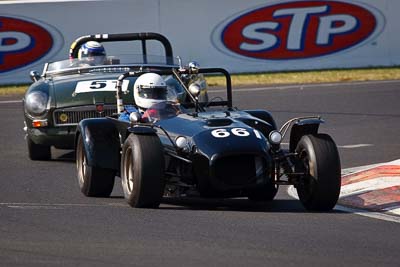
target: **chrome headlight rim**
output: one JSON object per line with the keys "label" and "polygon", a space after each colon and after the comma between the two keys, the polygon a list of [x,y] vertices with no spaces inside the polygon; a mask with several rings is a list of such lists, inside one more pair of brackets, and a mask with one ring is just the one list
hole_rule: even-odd
{"label": "chrome headlight rim", "polygon": [[35,91],[27,94],[24,100],[24,106],[26,114],[30,117],[35,118],[42,117],[48,112],[48,108],[49,98],[48,94],[42,91]]}
{"label": "chrome headlight rim", "polygon": [[274,145],[276,146],[281,144],[282,140],[282,134],[278,131],[274,130],[270,132],[268,140],[269,140],[270,144]]}
{"label": "chrome headlight rim", "polygon": [[190,143],[188,138],[184,136],[177,136],[175,139],[175,145],[181,150],[185,152],[189,152],[190,150]]}

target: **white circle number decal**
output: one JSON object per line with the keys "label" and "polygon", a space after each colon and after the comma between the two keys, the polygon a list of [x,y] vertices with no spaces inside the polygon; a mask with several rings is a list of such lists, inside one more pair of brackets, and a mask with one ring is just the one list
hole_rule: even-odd
{"label": "white circle number decal", "polygon": [[224,138],[230,136],[230,133],[225,129],[215,129],[217,130],[213,130],[211,133],[214,137],[219,138]]}
{"label": "white circle number decal", "polygon": [[[216,137],[217,138],[224,138],[228,137],[232,134],[235,136],[242,137],[246,137],[250,135],[250,132],[244,128],[237,128],[227,129],[221,128],[223,129],[216,129],[212,131],[211,132],[212,136]],[[254,130],[256,137],[260,139],[259,137],[259,133],[255,130]]]}
{"label": "white circle number decal", "polygon": [[234,135],[242,137],[249,136],[250,134],[246,129],[242,128],[233,128],[231,131]]}

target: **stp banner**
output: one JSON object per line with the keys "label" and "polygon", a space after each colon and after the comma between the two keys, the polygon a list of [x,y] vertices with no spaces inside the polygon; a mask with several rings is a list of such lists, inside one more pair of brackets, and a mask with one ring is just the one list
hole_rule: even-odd
{"label": "stp banner", "polygon": [[[177,0],[125,0],[93,1],[5,1],[0,3],[0,84],[29,82],[29,70],[41,70],[46,62],[66,59],[71,42],[81,35],[101,33],[158,32],[164,35],[171,41],[175,55],[181,56],[184,61],[196,60],[204,67],[223,67],[232,72],[258,72],[384,66],[400,65],[400,36],[397,29],[399,22],[397,12],[400,8],[400,1],[390,0],[356,0],[309,1],[269,0],[258,1],[226,0],[181,1]],[[107,50],[109,56],[121,50],[129,52],[133,47],[123,43],[117,50]]]}

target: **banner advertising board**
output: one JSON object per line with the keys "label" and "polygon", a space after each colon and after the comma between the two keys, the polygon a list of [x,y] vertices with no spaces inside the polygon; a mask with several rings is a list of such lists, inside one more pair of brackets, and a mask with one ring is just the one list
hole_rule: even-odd
{"label": "banner advertising board", "polygon": [[[187,1],[175,0],[111,0],[76,1],[0,1],[0,84],[21,83],[29,82],[29,70],[36,70],[40,72],[46,62],[67,59],[71,43],[78,37],[83,35],[101,33],[156,32],[163,34],[171,41],[175,55],[182,57],[185,62],[196,60],[201,66],[225,68],[232,72],[258,72],[384,66],[400,65],[400,36],[397,29],[398,16],[396,10],[400,10],[400,1],[388,0],[375,1],[371,0],[334,0],[330,1],[256,0],[249,1],[233,0],[228,1],[220,0]],[[127,44],[123,44],[116,50],[107,50],[108,54],[133,49]]]}

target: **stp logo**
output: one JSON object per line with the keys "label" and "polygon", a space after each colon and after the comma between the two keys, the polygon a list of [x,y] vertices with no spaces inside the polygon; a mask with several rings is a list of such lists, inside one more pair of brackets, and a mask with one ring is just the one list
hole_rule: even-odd
{"label": "stp logo", "polygon": [[22,68],[43,58],[54,54],[55,50],[59,49],[63,41],[61,35],[53,28],[40,22],[25,18],[18,18],[0,15],[0,74],[6,72],[17,69]]}
{"label": "stp logo", "polygon": [[212,34],[213,44],[222,52],[249,58],[275,60],[303,59],[327,55],[352,48],[363,44],[375,37],[382,31],[385,23],[383,15],[375,9],[360,4],[335,1],[288,1],[266,6],[237,14],[218,25]]}

